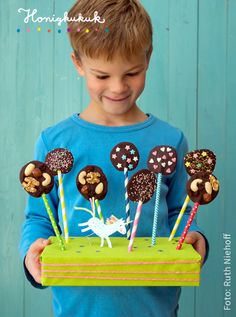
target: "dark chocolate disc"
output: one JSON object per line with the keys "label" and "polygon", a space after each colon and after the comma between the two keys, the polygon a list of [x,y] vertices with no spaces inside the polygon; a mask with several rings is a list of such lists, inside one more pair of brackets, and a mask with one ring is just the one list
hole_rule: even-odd
{"label": "dark chocolate disc", "polygon": [[193,202],[198,202],[200,205],[207,204],[214,200],[218,194],[219,190],[219,182],[215,176],[206,172],[199,172],[190,177],[190,178],[187,183],[186,187],[188,195]]}
{"label": "dark chocolate disc", "polygon": [[147,169],[142,169],[133,175],[128,183],[127,188],[128,195],[130,199],[131,200],[137,202],[141,201],[145,203],[149,201],[153,195],[156,189],[157,184],[156,177],[154,173]]}
{"label": "dark chocolate disc", "polygon": [[43,193],[47,194],[51,191],[54,185],[54,178],[53,174],[46,164],[42,162],[38,161],[31,161],[22,167],[22,168],[19,175],[20,181],[23,187],[27,192],[29,194],[34,197],[40,197]]}
{"label": "dark chocolate disc", "polygon": [[158,146],[152,149],[150,152],[148,159],[148,167],[152,172],[156,173],[160,173],[163,175],[169,175],[175,171],[177,160],[177,155],[176,151],[173,147],[164,145],[161,146]]}
{"label": "dark chocolate disc", "polygon": [[199,149],[201,150],[197,150],[187,153],[184,158],[184,164],[187,172],[190,176],[193,175],[198,172],[206,172],[211,174],[213,171],[215,167],[216,162],[216,158],[215,154],[211,151],[207,149]]}
{"label": "dark chocolate disc", "polygon": [[77,175],[76,180],[76,184],[79,191],[87,200],[94,197],[96,199],[100,200],[104,199],[107,193],[107,189],[108,185],[106,177],[102,170],[98,167],[94,165],[90,165],[83,168]]}
{"label": "dark chocolate disc", "polygon": [[117,144],[112,150],[110,156],[111,161],[113,165],[117,170],[122,171],[126,168],[129,170],[132,170],[136,168],[138,164],[139,160],[139,153],[135,145],[129,142],[124,142]]}
{"label": "dark chocolate disc", "polygon": [[57,171],[61,171],[62,174],[68,173],[72,168],[74,160],[73,157],[72,153],[68,150],[63,148],[56,148],[48,153],[46,157],[45,162],[50,169],[53,173],[55,175],[57,175]]}

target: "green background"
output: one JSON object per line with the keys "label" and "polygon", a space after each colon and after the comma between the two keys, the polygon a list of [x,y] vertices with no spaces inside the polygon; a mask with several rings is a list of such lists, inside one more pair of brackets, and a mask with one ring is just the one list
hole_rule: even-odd
{"label": "green background", "polygon": [[[217,199],[211,204],[203,207],[199,210],[198,221],[205,231],[210,243],[210,253],[209,258],[202,272],[201,286],[197,288],[183,288],[183,294],[180,305],[180,317],[209,317],[236,316],[235,298],[236,282],[232,278],[230,287],[231,293],[231,312],[224,311],[224,302],[226,287],[224,287],[224,246],[223,233],[231,234],[231,270],[233,275],[235,271],[235,259],[236,223],[234,197],[236,138],[235,110],[236,94],[236,0],[143,0],[142,2],[151,16],[154,27],[154,51],[151,62],[145,90],[138,103],[144,111],[151,112],[183,130],[188,138],[191,149],[207,147],[211,149],[217,154],[217,165],[215,173],[221,182],[221,191]],[[18,247],[21,225],[23,221],[26,196],[19,184],[18,173],[21,166],[32,159],[35,140],[42,129],[76,112],[80,112],[88,102],[84,81],[78,77],[70,59],[70,48],[64,24],[61,34],[57,33],[58,25],[41,23],[41,32],[37,31],[38,24],[32,23],[26,25],[23,21],[24,16],[17,13],[18,8],[37,8],[40,16],[62,16],[74,1],[0,0],[0,44],[1,50],[0,67],[1,81],[0,85],[1,107],[0,117],[1,121],[0,130],[1,151],[0,162],[1,169],[0,192],[1,207],[0,218],[0,305],[2,317],[25,317],[52,316],[50,289],[42,291],[32,288],[25,279],[18,251]],[[52,33],[47,32],[48,27],[52,27]],[[32,30],[26,33],[28,27]],[[22,32],[16,33],[17,28]]]}

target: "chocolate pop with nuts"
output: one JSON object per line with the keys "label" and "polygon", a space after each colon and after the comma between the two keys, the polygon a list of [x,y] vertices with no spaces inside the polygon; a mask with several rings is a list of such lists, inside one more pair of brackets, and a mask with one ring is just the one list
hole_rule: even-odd
{"label": "chocolate pop with nuts", "polygon": [[95,212],[95,206],[96,204],[98,214],[100,219],[104,222],[104,219],[102,215],[101,207],[99,201],[100,200],[104,199],[107,193],[108,184],[107,179],[101,168],[97,166],[93,165],[89,165],[80,170],[80,171],[77,175],[76,180],[76,184],[79,191],[85,199],[86,199],[90,201],[93,212]]}
{"label": "chocolate pop with nuts", "polygon": [[54,180],[53,175],[51,171],[44,162],[37,161],[31,161],[22,167],[21,171],[19,176],[22,187],[27,191],[27,193],[36,198],[42,197],[46,209],[53,228],[59,243],[61,250],[65,250],[65,246],[60,234],[59,230],[54,217],[48,201],[46,196],[52,189],[54,185]]}
{"label": "chocolate pop with nuts", "polygon": [[190,198],[194,203],[193,207],[186,225],[180,239],[179,240],[176,249],[180,250],[185,239],[192,222],[197,212],[199,206],[204,204],[208,204],[214,200],[218,194],[219,190],[219,182],[217,178],[213,175],[209,173],[205,172],[198,172],[189,179],[187,183],[187,191]]}
{"label": "chocolate pop with nuts", "polygon": [[49,193],[52,189],[54,185],[54,179],[53,175],[51,171],[47,166],[47,165],[39,161],[31,161],[22,167],[19,177],[20,177],[20,181],[23,187],[28,193],[29,194],[34,197],[38,197],[42,196],[43,192],[45,194]]}

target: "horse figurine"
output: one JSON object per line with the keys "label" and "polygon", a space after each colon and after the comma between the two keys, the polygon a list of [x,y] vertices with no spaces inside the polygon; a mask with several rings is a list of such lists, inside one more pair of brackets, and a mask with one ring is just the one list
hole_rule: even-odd
{"label": "horse figurine", "polygon": [[101,245],[99,246],[103,247],[104,245],[104,239],[106,239],[109,248],[112,248],[112,244],[109,238],[112,234],[116,232],[120,232],[122,235],[126,234],[126,225],[125,221],[121,218],[122,219],[117,219],[116,217],[112,215],[111,217],[107,219],[106,223],[105,223],[100,219],[96,217],[92,211],[85,208],[81,208],[75,207],[75,209],[77,209],[84,210],[88,212],[93,216],[86,222],[78,224],[78,226],[83,227],[87,226],[88,227],[82,229],[81,232],[86,232],[90,230],[94,233],[101,238]]}

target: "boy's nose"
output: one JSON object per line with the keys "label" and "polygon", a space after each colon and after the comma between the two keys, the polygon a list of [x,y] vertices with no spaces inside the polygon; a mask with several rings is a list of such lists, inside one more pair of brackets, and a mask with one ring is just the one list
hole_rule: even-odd
{"label": "boy's nose", "polygon": [[120,97],[118,96],[124,97],[128,90],[128,86],[127,83],[121,80],[115,80],[117,81],[113,81],[110,87],[110,91],[113,95],[115,98],[115,96]]}

